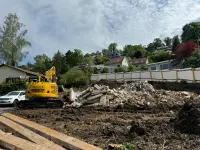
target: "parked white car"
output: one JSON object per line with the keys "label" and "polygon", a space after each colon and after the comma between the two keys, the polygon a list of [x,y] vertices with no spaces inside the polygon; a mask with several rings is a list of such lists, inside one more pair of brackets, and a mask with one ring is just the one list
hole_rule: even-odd
{"label": "parked white car", "polygon": [[25,100],[25,91],[12,91],[7,94],[3,96],[0,96],[0,105],[2,105],[5,104],[3,105],[13,104],[13,105],[19,101],[24,100]]}

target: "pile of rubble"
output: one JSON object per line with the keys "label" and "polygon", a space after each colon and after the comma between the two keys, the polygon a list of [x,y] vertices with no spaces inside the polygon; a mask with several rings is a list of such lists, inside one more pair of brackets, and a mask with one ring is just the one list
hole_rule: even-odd
{"label": "pile of rubble", "polygon": [[190,99],[191,97],[190,93],[186,92],[177,92],[161,90],[155,90],[152,85],[147,82],[143,81],[138,81],[127,84],[128,83],[126,83],[118,88],[119,89],[112,88],[114,89],[110,89],[108,86],[102,85],[95,85],[86,89],[85,91],[77,93],[72,90],[74,89],[71,89],[70,95],[69,100],[70,98],[70,102],[66,104],[66,107],[78,107],[86,105],[96,105],[111,106],[115,106],[127,104],[131,104],[138,108],[139,107],[152,107],[156,106],[161,107],[176,106],[180,106],[184,104],[183,98]]}

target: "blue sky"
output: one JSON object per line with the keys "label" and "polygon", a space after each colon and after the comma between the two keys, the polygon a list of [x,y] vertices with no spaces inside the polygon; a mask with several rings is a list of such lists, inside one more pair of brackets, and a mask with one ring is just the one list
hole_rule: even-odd
{"label": "blue sky", "polygon": [[31,47],[24,49],[25,51],[29,51],[29,54],[23,62],[32,61],[34,56],[38,54],[48,53],[51,58],[57,50],[59,50],[64,53],[70,49],[78,48],[84,51],[82,52],[84,53],[96,51],[107,47],[110,42],[117,42],[120,49],[126,44],[141,44],[146,45],[151,42],[155,37],[163,38],[167,36],[172,36],[176,34],[181,34],[183,25],[192,21],[200,20],[200,0],[0,0],[0,25],[3,25],[4,17],[10,12],[15,13],[20,17],[20,21],[26,25],[26,29],[28,29],[27,39],[32,43]]}

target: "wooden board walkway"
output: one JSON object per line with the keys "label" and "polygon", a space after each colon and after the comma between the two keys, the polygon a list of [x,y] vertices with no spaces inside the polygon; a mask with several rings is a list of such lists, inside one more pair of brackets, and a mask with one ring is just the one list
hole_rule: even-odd
{"label": "wooden board walkway", "polygon": [[[30,139],[31,138],[31,134],[29,134],[30,132],[31,130],[44,137],[48,139],[61,146],[71,150],[101,150],[103,149],[99,148],[87,143],[73,137],[71,137],[57,131],[41,125],[37,123],[30,121],[9,113],[2,113],[0,118],[0,122],[4,122],[5,125],[10,127],[10,128],[14,129],[14,126],[17,124],[19,124],[18,129],[16,129],[14,130],[24,135]],[[24,127],[22,128],[28,128],[28,130],[24,131],[24,132],[20,130],[20,125]],[[36,138],[37,137],[34,133],[33,135],[34,139],[31,139],[31,141],[38,142]],[[29,132],[29,133],[26,133],[26,131]],[[13,122],[17,123],[15,124]],[[39,144],[41,144],[40,142]]]}

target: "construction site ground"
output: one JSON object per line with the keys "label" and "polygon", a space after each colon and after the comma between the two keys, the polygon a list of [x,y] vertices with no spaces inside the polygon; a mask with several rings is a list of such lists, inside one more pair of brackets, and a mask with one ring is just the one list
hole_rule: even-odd
{"label": "construction site ground", "polygon": [[[178,92],[161,90],[157,90],[151,93],[142,101],[147,101],[148,105],[145,103],[140,103],[136,105],[136,101],[130,99],[122,105],[104,106],[89,106],[87,105],[79,108],[73,107],[67,107],[60,109],[39,109],[17,110],[8,110],[13,114],[51,128],[68,135],[79,139],[96,146],[104,148],[107,148],[109,144],[123,144],[130,143],[135,145],[135,149],[142,150],[182,150],[186,149],[195,150],[200,149],[200,102],[197,94],[193,93],[177,91]],[[136,99],[134,96],[132,99]]]}
{"label": "construction site ground", "polygon": [[53,109],[21,110],[13,112],[15,114],[22,117],[46,126],[69,135],[77,138],[94,145],[101,147],[107,147],[110,143],[123,144],[127,142],[135,144],[137,149],[170,149],[168,150],[177,149],[199,149],[200,137],[197,135],[186,134],[174,131],[174,124],[173,120],[176,116],[175,110],[170,112],[159,112],[154,113],[150,111],[143,110],[139,111],[129,111],[121,109],[100,108],[88,107],[89,108],[76,109],[78,108],[60,109]]}

